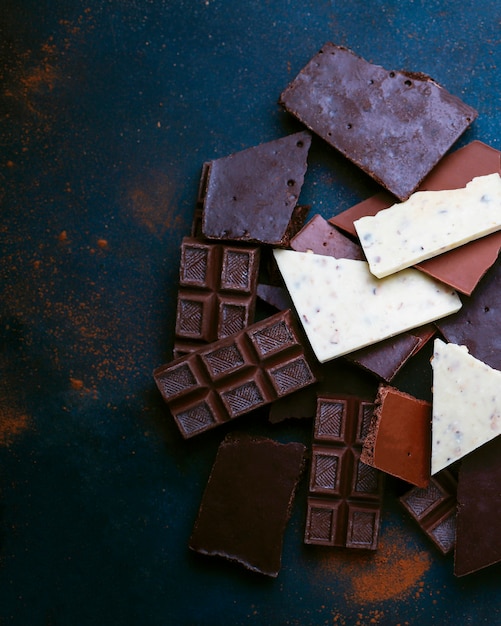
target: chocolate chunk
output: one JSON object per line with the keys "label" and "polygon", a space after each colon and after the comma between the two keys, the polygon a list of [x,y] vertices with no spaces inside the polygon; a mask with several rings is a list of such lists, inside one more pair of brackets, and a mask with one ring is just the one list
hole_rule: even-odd
{"label": "chocolate chunk", "polygon": [[305,354],[293,316],[289,309],[252,325],[239,333],[212,343],[205,347],[157,368],[154,372],[155,381],[183,437],[188,438],[269,403],[316,381]]}
{"label": "chocolate chunk", "polygon": [[293,250],[304,252],[311,251],[317,254],[332,256],[336,258],[345,258],[361,260],[365,259],[364,254],[361,247],[352,241],[340,232],[319,214],[317,214],[291,239],[290,246]]}
{"label": "chocolate chunk", "polygon": [[398,499],[403,506],[440,551],[444,554],[448,554],[454,548],[456,536],[456,500],[457,482],[453,474],[448,470],[443,470],[432,476],[426,487],[414,487]]}
{"label": "chocolate chunk", "polygon": [[210,162],[205,187],[202,222],[203,235],[210,239],[233,240],[285,246],[303,223],[309,208],[297,204],[307,167],[307,158],[312,136],[307,132],[299,132]]}
{"label": "chocolate chunk", "polygon": [[375,550],[378,543],[383,485],[383,476],[381,472],[361,462],[360,453],[374,407],[373,403],[349,396],[341,397],[319,396],[314,428],[305,538],[306,544]]}
{"label": "chocolate chunk", "polygon": [[431,441],[431,403],[418,399],[393,387],[380,385],[375,403],[375,408],[363,446],[361,460],[367,464],[419,487],[427,487],[430,477]]}
{"label": "chocolate chunk", "polygon": [[293,304],[286,288],[279,286],[260,283],[257,287],[257,297],[270,306],[278,310],[285,310],[293,307]]}
{"label": "chocolate chunk", "polygon": [[280,571],[283,536],[290,514],[296,487],[304,465],[305,446],[299,443],[282,444],[267,438],[233,434],[227,436],[220,446],[202,500],[189,545],[192,550],[208,555],[217,555],[236,562],[255,572],[276,577]]}
{"label": "chocolate chunk", "polygon": [[259,264],[259,248],[217,244],[186,237],[182,242],[174,349],[178,355],[198,349],[203,345],[239,332],[254,321],[254,315]]}
{"label": "chocolate chunk", "polygon": [[448,92],[427,75],[387,70],[364,60],[346,48],[328,42],[310,61],[280,96],[280,102],[288,111],[401,200],[408,198],[422,180],[478,115],[476,111]]}
{"label": "chocolate chunk", "polygon": [[499,530],[501,519],[501,499],[500,495],[501,473],[501,437],[496,438],[464,458],[459,470],[457,494],[457,522],[454,572],[456,576],[462,576],[479,570],[501,561],[501,542]]}

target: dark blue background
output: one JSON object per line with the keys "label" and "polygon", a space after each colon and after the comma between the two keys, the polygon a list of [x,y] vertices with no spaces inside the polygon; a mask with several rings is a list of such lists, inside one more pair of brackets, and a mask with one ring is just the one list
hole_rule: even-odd
{"label": "dark blue background", "polygon": [[[188,552],[187,543],[218,445],[230,427],[182,442],[153,384],[152,369],[170,358],[180,239],[189,232],[202,162],[299,130],[277,103],[280,92],[326,41],[344,45],[385,68],[423,71],[478,110],[480,116],[455,147],[477,138],[501,150],[501,6],[498,0],[333,1],[137,0],[3,0],[0,12],[0,208],[0,624],[58,626],[109,625],[370,624],[500,624],[499,565],[461,580],[452,575],[452,557],[441,557],[395,504],[401,486],[390,480],[382,530],[389,561],[380,569],[382,578],[399,576],[398,549],[404,559],[428,563],[412,584],[380,601],[365,601],[355,590],[357,557],[337,557],[303,546],[305,484],[301,485],[284,542],[283,568],[277,580],[264,579],[230,564]],[[315,137],[300,201],[327,218],[379,190],[371,181]],[[271,425],[260,415],[230,426],[254,430],[278,439],[309,441],[309,423]],[[429,368],[425,357],[400,377],[402,386],[423,396],[430,392]],[[368,575],[371,563],[359,558],[360,571]]]}

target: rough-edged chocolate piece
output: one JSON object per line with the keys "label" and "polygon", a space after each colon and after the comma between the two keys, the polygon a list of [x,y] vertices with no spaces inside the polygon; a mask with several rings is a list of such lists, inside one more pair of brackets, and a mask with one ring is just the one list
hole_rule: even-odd
{"label": "rough-edged chocolate piece", "polygon": [[501,536],[499,530],[501,522],[501,497],[500,493],[501,477],[501,438],[497,437],[491,441],[464,458],[459,469],[457,495],[457,519],[454,573],[457,577],[469,574],[501,561]]}
{"label": "rough-edged chocolate piece", "polygon": [[231,434],[226,437],[220,445],[202,500],[189,545],[192,550],[208,555],[216,555],[239,563],[252,571],[274,577],[278,575],[281,565],[283,537],[290,514],[295,492],[304,464],[305,445],[298,443],[279,443],[265,437],[253,437],[243,434]]}
{"label": "rough-edged chocolate piece", "polygon": [[447,554],[453,550],[456,538],[456,500],[457,482],[453,474],[449,470],[444,470],[431,477],[427,487],[414,487],[398,499],[403,506],[426,534],[443,554]]}
{"label": "rough-edged chocolate piece", "polygon": [[340,232],[319,214],[317,214],[291,239],[290,246],[293,250],[304,252],[311,251],[317,254],[331,256],[338,258],[345,258],[361,260],[365,259],[362,248]]}
{"label": "rough-edged chocolate piece", "polygon": [[280,286],[267,284],[263,283],[259,283],[256,290],[257,297],[270,306],[278,310],[285,310],[293,307],[293,304],[286,288]]}
{"label": "rough-edged chocolate piece", "polygon": [[212,343],[204,348],[186,355],[154,370],[154,379],[183,437],[188,438],[198,434],[269,403],[315,382],[315,377],[306,357],[293,316],[289,309],[252,325],[239,333]]}
{"label": "rough-edged chocolate piece", "polygon": [[239,332],[254,321],[254,315],[259,264],[259,247],[216,244],[187,237],[182,241],[174,348],[178,355],[195,350],[206,344]]}
{"label": "rough-edged chocolate piece", "polygon": [[367,464],[419,487],[427,487],[430,477],[431,441],[431,403],[418,399],[391,386],[381,385],[376,396],[374,413],[362,448],[361,460]]}
{"label": "rough-edged chocolate piece", "polygon": [[312,136],[304,131],[262,144],[210,162],[205,187],[202,221],[202,231],[205,237],[212,239],[253,242],[274,245],[285,245],[303,224],[308,208],[300,206],[296,207],[307,168],[307,158]]}
{"label": "rough-edged chocolate piece", "polygon": [[428,76],[421,73],[390,71],[364,60],[346,48],[328,42],[300,72],[280,96],[280,102],[288,111],[400,199],[406,199],[478,115],[476,111],[448,92]]}
{"label": "rough-edged chocolate piece", "polygon": [[305,538],[306,544],[375,550],[378,543],[382,499],[383,477],[379,471],[361,462],[360,457],[361,448],[369,425],[374,407],[373,403],[349,396],[341,397],[320,396],[318,400],[314,428]]}
{"label": "rough-edged chocolate piece", "polygon": [[[471,294],[484,274],[495,262],[501,248],[501,233],[498,232],[445,253],[416,265],[415,267],[466,295]],[[456,189],[463,187],[474,177],[497,173],[501,174],[501,152],[479,141],[475,141],[444,157],[419,186],[419,191],[430,190]],[[329,219],[328,221],[350,235],[356,236],[354,221],[367,215],[374,215],[381,210],[389,207],[394,203],[394,199],[390,194],[382,192]]]}

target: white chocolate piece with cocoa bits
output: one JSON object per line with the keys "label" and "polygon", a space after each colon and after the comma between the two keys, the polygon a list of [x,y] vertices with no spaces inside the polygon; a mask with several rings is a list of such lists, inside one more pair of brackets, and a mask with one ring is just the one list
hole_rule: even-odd
{"label": "white chocolate piece with cocoa bits", "polygon": [[431,475],[435,474],[492,439],[501,433],[501,371],[494,369],[469,354],[467,347],[435,339],[432,362],[433,376],[432,423],[432,446]]}
{"label": "white chocolate piece with cocoa bits", "polygon": [[379,211],[376,215],[363,217],[355,221],[354,225],[372,273],[379,279],[501,229],[501,176],[497,173],[474,178],[464,188],[449,190],[415,192],[408,200]]}
{"label": "white chocolate piece with cocoa bits", "polygon": [[373,277],[365,260],[342,259],[305,252],[281,249],[274,249],[274,256],[313,351],[320,362],[325,362],[353,351],[456,312],[461,308],[461,301],[452,289],[416,270],[409,269],[381,280]]}

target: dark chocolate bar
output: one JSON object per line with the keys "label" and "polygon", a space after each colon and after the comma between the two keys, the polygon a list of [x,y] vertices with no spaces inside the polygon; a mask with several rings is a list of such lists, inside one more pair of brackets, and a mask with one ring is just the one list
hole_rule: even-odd
{"label": "dark chocolate bar", "polygon": [[360,452],[373,412],[374,404],[354,397],[331,397],[326,395],[318,398],[314,427],[305,537],[306,544],[375,550],[378,543],[383,487],[383,474],[360,461]]}
{"label": "dark chocolate bar", "polygon": [[343,47],[328,42],[306,65],[280,96],[280,102],[288,111],[401,200],[408,198],[425,176],[438,162],[478,115],[476,111],[448,92],[428,76],[421,73],[390,71],[370,63]]}
{"label": "dark chocolate bar", "polygon": [[307,168],[307,157],[311,141],[311,134],[304,131],[253,147],[209,163],[203,195],[202,229],[204,236],[211,239],[252,242],[279,246],[288,244],[289,240],[302,226],[309,208],[297,204]]}
{"label": "dark chocolate bar", "polygon": [[211,243],[187,237],[183,239],[181,250],[180,275],[177,306],[174,348],[177,355],[195,350],[206,344],[239,332],[254,321],[254,315],[259,264],[259,248]]}
{"label": "dark chocolate bar", "polygon": [[432,476],[426,487],[414,487],[398,499],[403,506],[440,551],[445,555],[454,549],[456,534],[456,502],[457,482],[453,474],[448,470],[443,470]]}
{"label": "dark chocolate bar", "polygon": [[267,438],[240,434],[231,434],[221,443],[202,500],[189,545],[192,550],[208,555],[217,555],[236,562],[255,572],[276,577],[280,571],[283,536],[290,514],[296,487],[304,466],[305,445],[298,443],[279,443]]}
{"label": "dark chocolate bar", "polygon": [[315,382],[315,377],[306,357],[295,321],[289,309],[252,325],[235,335],[212,343],[204,348],[186,355],[154,370],[155,381],[174,418],[183,437],[188,438],[269,403]]}

